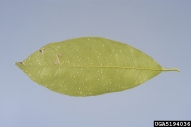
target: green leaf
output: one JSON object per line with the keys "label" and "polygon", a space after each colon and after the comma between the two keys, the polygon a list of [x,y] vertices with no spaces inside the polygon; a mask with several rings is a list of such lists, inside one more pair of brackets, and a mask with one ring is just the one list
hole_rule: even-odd
{"label": "green leaf", "polygon": [[159,74],[163,71],[180,71],[177,69],[165,69],[160,66],[157,62],[147,55],[139,50],[132,47],[126,44],[103,38],[97,37],[83,37],[81,38],[72,39],[61,42],[57,42],[48,44],[32,54],[28,58],[21,62],[17,62],[16,65],[24,72],[35,82],[52,90],[59,93],[68,95],[73,96],[91,96],[103,94],[113,92],[121,91],[135,87],[143,83]]}

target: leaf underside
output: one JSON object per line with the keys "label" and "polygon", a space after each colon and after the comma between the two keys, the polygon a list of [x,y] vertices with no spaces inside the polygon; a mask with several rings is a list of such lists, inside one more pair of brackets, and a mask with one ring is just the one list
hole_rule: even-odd
{"label": "leaf underside", "polygon": [[103,94],[113,92],[121,91],[135,87],[154,77],[163,71],[162,67],[154,60],[150,57],[144,53],[139,50],[132,47],[126,44],[103,38],[97,37],[82,37],[68,40],[61,42],[56,42],[48,44],[32,54],[28,58],[21,62],[17,62],[16,65],[24,72],[35,82],[49,89],[59,93],[68,95],[73,96],[91,96]]}

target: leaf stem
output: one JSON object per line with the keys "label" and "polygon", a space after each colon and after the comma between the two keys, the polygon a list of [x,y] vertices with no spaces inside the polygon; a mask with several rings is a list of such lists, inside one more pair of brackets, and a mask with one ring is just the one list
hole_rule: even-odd
{"label": "leaf stem", "polygon": [[166,71],[175,71],[179,72],[181,71],[177,68],[164,68],[161,70]]}

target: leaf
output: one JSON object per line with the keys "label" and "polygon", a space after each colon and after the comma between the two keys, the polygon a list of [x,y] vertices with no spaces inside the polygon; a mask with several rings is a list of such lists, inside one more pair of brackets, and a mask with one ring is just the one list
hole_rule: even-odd
{"label": "leaf", "polygon": [[97,37],[84,37],[80,38],[72,39],[61,42],[57,42],[48,44],[32,54],[28,58],[21,62],[17,62],[16,65],[24,72],[35,82],[52,90],[59,93],[68,95],[73,96],[91,96],[103,94],[113,92],[121,91],[135,87],[143,83],[159,74],[163,71],[180,71],[177,69],[166,69],[162,68],[159,64],[150,57],[144,53],[139,50],[132,47],[126,44],[103,38]]}

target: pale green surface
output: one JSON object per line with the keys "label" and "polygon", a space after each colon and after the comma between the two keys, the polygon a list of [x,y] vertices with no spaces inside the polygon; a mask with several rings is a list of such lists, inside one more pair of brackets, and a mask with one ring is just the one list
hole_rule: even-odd
{"label": "pale green surface", "polygon": [[90,96],[102,94],[112,92],[121,91],[138,86],[139,85],[161,73],[163,71],[167,71],[170,69],[164,69],[155,61],[150,57],[144,53],[139,50],[132,47],[126,44],[98,37],[83,37],[81,38],[72,39],[61,42],[50,43],[34,53],[22,62],[17,62],[16,65],[26,73],[31,79],[39,84],[44,86],[54,91],[64,94],[72,96]]}

